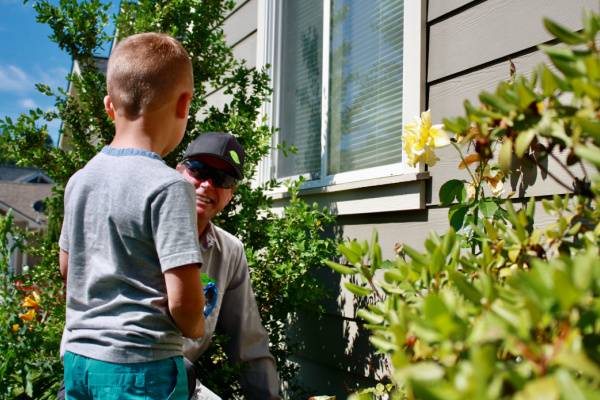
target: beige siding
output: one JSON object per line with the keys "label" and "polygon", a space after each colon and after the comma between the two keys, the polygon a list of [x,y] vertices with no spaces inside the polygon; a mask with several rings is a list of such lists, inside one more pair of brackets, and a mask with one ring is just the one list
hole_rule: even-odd
{"label": "beige siding", "polygon": [[429,50],[428,81],[433,81],[498,59],[549,40],[551,36],[543,28],[542,17],[549,17],[571,28],[581,28],[581,9],[585,7],[598,10],[598,0],[529,0],[525,1],[515,0],[488,0],[452,17],[430,26]]}
{"label": "beige siding", "polygon": [[233,47],[233,53],[236,59],[241,60],[245,60],[247,66],[254,68],[256,65],[256,53],[257,35],[254,31],[250,36],[246,37],[243,41],[238,43],[237,45]]}
{"label": "beige siding", "polygon": [[258,0],[251,0],[242,3],[228,16],[224,23],[224,31],[226,35],[227,44],[234,46],[251,34],[256,31],[257,25],[257,8]]}
{"label": "beige siding", "polygon": [[[546,16],[574,29],[580,28],[583,10],[592,8],[598,12],[600,3],[596,0],[579,0],[568,2],[557,0],[529,0],[525,2],[514,0],[488,0],[477,4],[461,13],[434,23],[430,26],[428,77],[428,105],[436,123],[442,122],[443,118],[464,115],[463,101],[467,99],[478,105],[478,94],[483,90],[494,91],[499,81],[509,78],[509,59],[513,60],[518,74],[530,75],[538,64],[546,61],[546,57],[533,46],[552,39],[542,25],[542,18]],[[564,188],[537,169],[525,169],[523,179],[511,181],[506,190],[516,192],[517,196],[540,196],[566,192]],[[456,167],[460,160],[454,148],[445,148],[438,153],[442,161],[430,169],[432,180],[428,204],[439,204],[438,191],[447,180],[454,178],[463,179],[468,177],[465,171],[459,171]],[[569,182],[567,172],[561,169],[555,161],[549,159],[547,167],[562,180]]]}
{"label": "beige siding", "polygon": [[[247,66],[254,68],[256,65],[257,43],[257,18],[258,0],[237,0],[235,7],[225,20],[223,26],[227,44],[232,47],[234,57],[238,60],[245,60]],[[224,94],[222,89],[217,90],[213,90],[206,97],[207,103],[207,107],[214,106],[221,109],[224,104],[228,104],[231,100],[231,96]]]}
{"label": "beige siding", "polygon": [[430,21],[440,17],[452,11],[473,1],[474,0],[429,0],[428,5],[428,11],[427,20]]}

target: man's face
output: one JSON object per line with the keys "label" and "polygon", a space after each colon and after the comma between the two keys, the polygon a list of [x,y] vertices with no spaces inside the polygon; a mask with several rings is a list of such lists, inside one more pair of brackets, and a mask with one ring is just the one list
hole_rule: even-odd
{"label": "man's face", "polygon": [[[196,199],[196,210],[199,221],[209,221],[227,205],[233,196],[234,188],[218,188],[213,185],[212,179],[203,180],[194,176],[183,164],[179,164],[176,169],[183,174],[185,179],[195,187]],[[212,168],[224,171],[229,172],[231,168],[227,163],[219,159],[208,157],[194,157],[193,159],[201,162]]]}

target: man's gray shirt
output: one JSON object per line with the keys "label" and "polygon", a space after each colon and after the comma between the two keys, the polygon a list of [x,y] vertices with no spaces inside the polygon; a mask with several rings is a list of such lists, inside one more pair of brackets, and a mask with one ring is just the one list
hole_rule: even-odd
{"label": "man's gray shirt", "polygon": [[66,322],[63,341],[63,350],[100,360],[121,363],[143,362],[163,359],[182,354],[183,337],[169,314],[166,287],[163,273],[171,268],[202,262],[198,239],[193,187],[177,172],[167,166],[157,154],[140,149],[118,149],[106,147],[70,179],[65,190],[65,214],[59,245],[68,255]]}
{"label": "man's gray shirt", "polygon": [[[210,344],[215,328],[230,338],[225,350],[231,361],[245,363],[240,382],[244,393],[247,399],[273,400],[280,399],[278,380],[275,361],[269,350],[269,340],[268,335],[261,322],[254,294],[252,290],[248,267],[242,242],[234,236],[210,222],[200,239],[204,262],[201,271],[214,280],[218,289],[218,297],[214,311],[205,319],[205,333],[201,339],[195,340],[184,338],[184,355],[192,361],[196,361]],[[219,388],[211,388],[217,392]]]}

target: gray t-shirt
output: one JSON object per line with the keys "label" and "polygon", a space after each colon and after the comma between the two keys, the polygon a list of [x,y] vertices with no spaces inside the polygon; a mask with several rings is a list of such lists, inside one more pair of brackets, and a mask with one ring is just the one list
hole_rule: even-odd
{"label": "gray t-shirt", "polygon": [[63,350],[100,360],[121,363],[143,362],[163,359],[182,354],[183,339],[181,333],[169,315],[166,288],[163,273],[169,269],[184,265],[202,262],[197,233],[194,189],[179,173],[165,165],[158,154],[138,149],[118,149],[106,147],[85,166],[70,178],[65,190],[65,214],[59,245],[68,255],[66,326],[63,339]]}
{"label": "gray t-shirt", "polygon": [[224,349],[233,363],[241,362],[245,364],[240,375],[240,383],[246,399],[279,400],[279,383],[275,361],[269,350],[269,337],[262,323],[251,284],[248,266],[242,242],[226,231],[210,223],[200,237],[200,242],[204,263],[201,271],[214,281],[218,289],[218,296],[214,310],[206,319],[204,337],[195,340],[184,338],[184,356],[195,362],[206,351],[216,328],[230,339]]}

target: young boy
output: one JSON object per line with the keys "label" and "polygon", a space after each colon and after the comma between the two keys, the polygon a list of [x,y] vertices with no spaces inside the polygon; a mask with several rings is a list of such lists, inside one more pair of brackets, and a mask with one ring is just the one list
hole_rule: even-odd
{"label": "young boy", "polygon": [[106,112],[115,123],[116,134],[113,141],[70,179],[65,190],[65,214],[60,240],[60,268],[67,285],[67,311],[63,343],[66,399],[187,399],[187,380],[182,357],[183,336],[197,339],[204,333],[203,298],[199,268],[202,261],[197,235],[194,188],[178,173],[164,164],[162,158],[179,144],[185,131],[193,89],[192,65],[188,54],[178,41],[164,34],[146,33],[129,37],[118,44],[109,58],[107,77],[108,94],[104,100]]}

